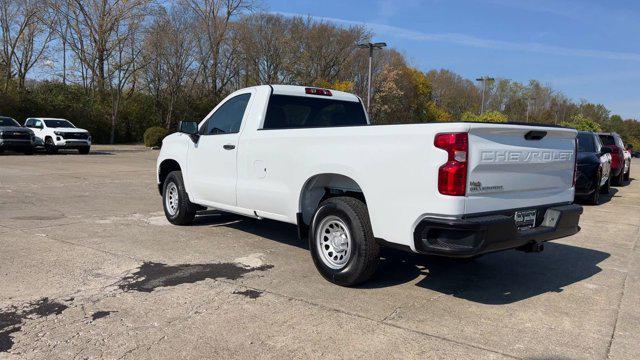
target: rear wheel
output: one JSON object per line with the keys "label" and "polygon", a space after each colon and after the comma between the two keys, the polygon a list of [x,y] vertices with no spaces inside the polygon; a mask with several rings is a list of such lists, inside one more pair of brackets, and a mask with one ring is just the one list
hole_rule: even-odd
{"label": "rear wheel", "polygon": [[194,221],[196,213],[196,206],[189,201],[184,185],[183,179],[180,171],[173,171],[167,176],[163,185],[163,206],[166,218],[170,222],[175,225],[188,225]]}
{"label": "rear wheel", "polygon": [[596,177],[595,188],[591,195],[589,195],[588,199],[588,203],[592,205],[599,205],[600,203],[600,188],[601,178],[602,176],[600,171],[598,171],[598,173]]}
{"label": "rear wheel", "polygon": [[343,286],[353,286],[368,280],[376,270],[379,260],[379,246],[373,235],[366,205],[360,200],[349,197],[333,197],[322,202],[313,217],[309,239],[311,254],[316,267],[323,277],[333,283]]}
{"label": "rear wheel", "polygon": [[624,184],[624,178],[625,178],[624,174],[624,170],[621,170],[620,174],[615,178],[615,184],[619,186],[623,186]]}
{"label": "rear wheel", "polygon": [[629,182],[630,180],[630,166],[631,166],[630,164],[627,172],[624,176],[624,181]]}
{"label": "rear wheel", "polygon": [[606,182],[600,189],[600,193],[603,194],[608,194],[610,193],[611,183],[611,177],[609,177]]}

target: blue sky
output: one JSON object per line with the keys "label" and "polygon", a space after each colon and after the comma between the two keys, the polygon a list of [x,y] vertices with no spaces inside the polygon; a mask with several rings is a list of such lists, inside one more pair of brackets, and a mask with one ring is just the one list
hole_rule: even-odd
{"label": "blue sky", "polygon": [[590,101],[604,104],[615,113],[627,118],[640,119],[640,1],[634,0],[433,0],[372,1],[334,0],[265,0],[268,11],[292,14],[308,15],[347,26],[351,24],[366,24],[375,34],[374,40],[384,41],[406,55],[412,65],[424,70],[436,68],[448,68],[468,78],[488,75],[526,82],[530,79],[536,79],[561,91],[574,100],[586,99]]}

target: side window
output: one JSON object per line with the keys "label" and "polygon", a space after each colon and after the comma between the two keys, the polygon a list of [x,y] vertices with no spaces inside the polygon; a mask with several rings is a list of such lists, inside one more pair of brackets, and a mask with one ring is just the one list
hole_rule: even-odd
{"label": "side window", "polygon": [[600,140],[599,136],[594,136],[594,138],[596,146],[596,152],[599,153],[602,151],[602,142]]}
{"label": "side window", "polygon": [[252,94],[248,94],[239,95],[228,100],[208,118],[201,132],[204,135],[230,134],[239,132],[242,120],[248,103]]}
{"label": "side window", "polygon": [[34,127],[41,128],[42,126],[42,121],[40,120],[34,120]]}

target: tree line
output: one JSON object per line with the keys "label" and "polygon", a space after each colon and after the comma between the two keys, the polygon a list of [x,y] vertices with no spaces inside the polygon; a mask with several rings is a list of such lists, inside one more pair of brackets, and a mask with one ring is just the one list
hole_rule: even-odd
{"label": "tree line", "polygon": [[[158,125],[172,131],[179,120],[199,120],[224,97],[238,88],[261,84],[313,85],[352,92],[366,99],[368,68],[368,51],[357,48],[356,44],[369,41],[374,34],[364,26],[345,27],[304,17],[291,17],[265,12],[264,4],[251,0],[183,0],[165,1],[143,0],[0,0],[0,114],[23,120],[30,116],[64,117],[91,131],[97,142],[138,142],[147,128]],[[605,106],[582,100],[577,102],[534,79],[525,84],[507,79],[499,79],[478,83],[445,69],[422,71],[412,66],[399,51],[390,48],[376,52],[373,64],[371,118],[375,124],[414,123],[445,121],[514,121],[562,125],[588,129],[619,132],[625,140],[640,148],[640,122],[614,115]]]}

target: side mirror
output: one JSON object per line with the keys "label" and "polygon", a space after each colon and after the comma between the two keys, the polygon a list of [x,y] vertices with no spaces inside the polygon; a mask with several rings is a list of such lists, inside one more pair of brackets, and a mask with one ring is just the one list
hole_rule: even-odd
{"label": "side mirror", "polygon": [[606,147],[602,147],[601,150],[601,154],[611,154],[612,152],[611,148]]}
{"label": "side mirror", "polygon": [[198,125],[198,123],[191,121],[180,121],[178,128],[178,131],[185,134],[189,135],[194,142],[197,142],[199,138]]}
{"label": "side mirror", "polygon": [[180,121],[179,126],[179,132],[184,133],[190,135],[197,134],[198,132],[198,125],[196,122],[188,121]]}

